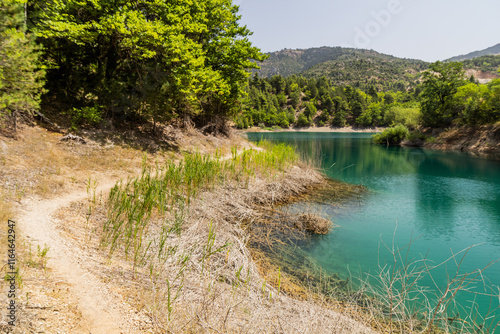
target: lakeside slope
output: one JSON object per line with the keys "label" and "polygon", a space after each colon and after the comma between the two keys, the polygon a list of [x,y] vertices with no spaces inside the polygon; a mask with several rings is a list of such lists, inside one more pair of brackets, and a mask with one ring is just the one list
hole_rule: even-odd
{"label": "lakeside slope", "polygon": [[[18,324],[14,334],[34,331],[78,333],[126,333],[242,332],[265,332],[312,333],[316,332],[357,333],[372,333],[372,329],[346,315],[346,311],[323,299],[297,300],[280,291],[280,282],[286,283],[287,277],[275,268],[263,279],[247,245],[248,232],[240,223],[258,214],[258,209],[309,191],[322,183],[322,176],[306,166],[293,166],[272,178],[258,176],[206,190],[190,204],[193,208],[186,218],[180,234],[171,234],[166,241],[173,255],[168,261],[167,270],[158,271],[153,267],[140,265],[123,255],[113,256],[100,246],[102,227],[107,218],[108,193],[117,180],[140,176],[146,160],[153,166],[170,161],[180,161],[186,152],[201,152],[231,158],[236,150],[240,153],[256,147],[238,136],[223,138],[202,135],[196,131],[170,133],[157,143],[150,138],[129,138],[111,133],[97,136],[91,133],[84,134],[85,143],[78,141],[63,142],[61,134],[51,133],[39,127],[21,129],[16,139],[1,137],[0,143],[3,165],[0,181],[4,218],[15,219],[18,224],[18,255],[21,272],[18,299]],[[229,242],[231,246],[222,252],[209,251],[210,261],[206,255],[209,248],[219,249]],[[372,319],[362,319],[359,314],[351,313],[355,318],[369,325]],[[161,226],[151,226],[151,236],[155,234]],[[5,319],[0,319],[0,329],[7,329]]]}
{"label": "lakeside slope", "polygon": [[427,143],[423,146],[423,148],[449,150],[457,150],[467,152],[485,154],[500,154],[500,124],[491,125],[485,125],[474,127],[464,127],[448,129],[437,133],[435,141]]}

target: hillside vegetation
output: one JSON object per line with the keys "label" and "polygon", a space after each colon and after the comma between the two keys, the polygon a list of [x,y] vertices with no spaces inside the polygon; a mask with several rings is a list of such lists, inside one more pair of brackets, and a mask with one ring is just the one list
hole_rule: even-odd
{"label": "hillside vegetation", "polygon": [[325,76],[318,79],[293,76],[286,78],[275,76],[269,79],[255,77],[249,81],[248,95],[242,102],[243,111],[236,119],[236,127],[241,128],[247,128],[252,126],[288,128],[290,126],[298,127],[319,126],[334,126],[341,127],[349,125],[366,127],[373,126],[389,126],[401,123],[412,128],[417,127],[419,120],[418,102],[416,102],[415,91],[401,92],[386,91],[380,93],[373,84],[366,92],[351,86],[333,86]]}
{"label": "hillside vegetation", "polygon": [[[430,63],[424,61],[412,59],[405,59],[383,54],[372,50],[368,50],[334,47],[322,47],[300,50],[286,49],[268,54],[268,58],[260,64],[261,70],[253,70],[261,77],[271,77],[275,75],[280,75],[284,77],[295,75],[318,79],[323,76],[330,80],[331,84],[337,86],[343,86],[350,85],[366,91],[370,86],[374,86],[379,90],[405,91],[416,87],[421,81],[423,72],[429,68]],[[499,77],[497,71],[500,66],[500,56],[494,56],[495,53],[477,53],[478,59],[466,58],[463,64],[464,71],[482,71],[488,79]],[[447,61],[457,61],[452,58]]]}
{"label": "hillside vegetation", "polygon": [[308,78],[318,78],[325,75],[333,85],[352,85],[356,87],[364,88],[370,85],[374,85],[381,89],[390,89],[404,90],[415,85],[421,71],[427,69],[428,63],[418,60],[404,59],[382,54],[372,50],[365,50],[336,47],[324,47],[302,50],[291,50],[287,49],[269,54],[269,58],[260,64],[261,69],[255,72],[261,76],[268,77],[275,75],[281,75],[285,77],[292,75],[302,75]]}

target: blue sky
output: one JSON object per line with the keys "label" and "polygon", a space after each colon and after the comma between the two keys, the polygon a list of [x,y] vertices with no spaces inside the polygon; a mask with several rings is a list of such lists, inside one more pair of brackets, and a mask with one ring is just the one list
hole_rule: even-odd
{"label": "blue sky", "polygon": [[349,0],[234,0],[240,7],[241,22],[255,33],[250,38],[254,45],[266,52],[276,51],[285,48],[304,48],[324,46],[337,46],[365,48],[404,58],[414,58],[429,61],[443,60],[458,55],[484,49],[500,42],[500,0]]}

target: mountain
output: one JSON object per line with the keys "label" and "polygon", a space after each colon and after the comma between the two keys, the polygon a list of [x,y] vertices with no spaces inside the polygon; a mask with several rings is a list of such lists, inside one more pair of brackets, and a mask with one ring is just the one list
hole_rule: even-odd
{"label": "mountain", "polygon": [[418,81],[421,72],[428,68],[428,63],[420,60],[398,58],[371,50],[336,47],[319,47],[321,48],[302,49],[294,50],[286,49],[268,54],[269,58],[260,64],[261,69],[256,72],[262,77],[270,77],[278,74],[285,77],[292,75],[301,75],[309,78],[325,76],[335,85],[350,85],[362,88],[373,84],[380,89],[388,89],[403,90],[413,87]]}
{"label": "mountain", "polygon": [[[287,49],[266,54],[270,57],[260,64],[261,69],[253,71],[262,77],[271,77],[275,75],[286,77],[293,75],[299,75],[308,78],[319,78],[323,76],[327,77],[334,86],[349,85],[365,90],[374,85],[380,90],[389,90],[402,91],[416,87],[420,81],[422,72],[428,69],[429,63],[421,60],[400,58],[370,50],[336,47],[320,47],[307,49]],[[463,60],[464,68],[468,77],[472,75],[482,83],[486,83],[499,77],[498,70],[500,66],[500,56],[485,55],[477,58]],[[478,55],[482,52],[496,52],[500,53],[500,44],[494,47],[474,53]]]}
{"label": "mountain", "polygon": [[476,58],[483,56],[494,55],[500,55],[500,43],[496,45],[483,50],[471,52],[471,53],[464,55],[457,56],[446,60],[447,61],[461,61],[468,60]]}

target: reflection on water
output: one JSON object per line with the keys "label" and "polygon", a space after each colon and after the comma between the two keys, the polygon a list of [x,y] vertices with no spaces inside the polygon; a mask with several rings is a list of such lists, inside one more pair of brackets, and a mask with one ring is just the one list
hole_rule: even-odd
{"label": "reflection on water", "polygon": [[[378,264],[387,260],[389,256],[381,246],[381,241],[391,245],[394,236],[394,243],[402,247],[413,237],[421,237],[412,244],[411,256],[418,259],[424,254],[436,262],[444,260],[452,254],[473,245],[480,245],[469,251],[460,271],[467,272],[484,267],[491,261],[500,258],[500,160],[479,158],[459,152],[446,152],[373,145],[368,134],[322,133],[255,133],[248,135],[250,140],[264,139],[288,143],[296,146],[301,154],[319,160],[325,173],[331,177],[350,183],[363,185],[369,189],[368,194],[343,208],[334,210],[324,203],[322,209],[339,227],[326,237],[318,238],[306,249],[326,270],[345,275],[358,270],[365,272],[376,270]],[[500,282],[500,264],[496,264],[485,272],[486,277],[497,286]],[[437,274],[436,281],[446,283],[448,274],[457,268],[451,263]]]}

